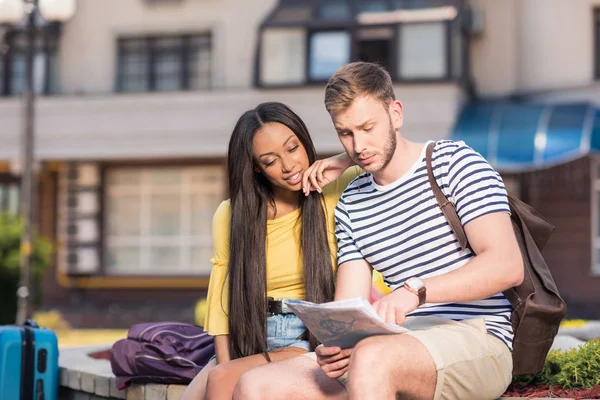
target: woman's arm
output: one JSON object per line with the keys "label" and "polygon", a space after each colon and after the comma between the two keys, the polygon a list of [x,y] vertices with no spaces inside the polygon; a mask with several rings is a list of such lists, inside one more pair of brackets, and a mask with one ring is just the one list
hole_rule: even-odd
{"label": "woman's arm", "polygon": [[303,174],[303,193],[307,196],[313,191],[321,192],[323,187],[336,180],[350,167],[355,164],[345,152],[325,159],[315,161]]}
{"label": "woman's arm", "polygon": [[229,335],[217,335],[214,340],[215,346],[215,352],[217,359],[217,364],[221,364],[230,361],[229,340]]}

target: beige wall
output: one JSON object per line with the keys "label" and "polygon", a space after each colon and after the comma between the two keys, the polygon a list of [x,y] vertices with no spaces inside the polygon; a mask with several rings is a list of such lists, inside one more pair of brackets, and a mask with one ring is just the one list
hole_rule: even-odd
{"label": "beige wall", "polygon": [[[323,87],[286,90],[257,90],[253,89],[205,92],[183,92],[144,94],[125,94],[102,96],[63,96],[40,98],[37,105],[36,124],[36,155],[43,160],[121,159],[209,157],[224,157],[230,135],[236,121],[242,113],[262,102],[280,101],[290,106],[307,124],[319,153],[341,152],[342,148],[323,104]],[[402,134],[415,141],[447,138],[462,104],[462,90],[455,84],[396,86],[396,95],[404,104],[404,124]],[[17,98],[0,102],[0,160],[17,160],[19,152],[19,133],[21,129],[21,103]]]}
{"label": "beige wall", "polygon": [[478,89],[482,95],[503,95],[516,92],[542,91],[589,85],[593,82],[594,54],[594,40],[593,9],[600,6],[600,0],[473,0],[472,4],[483,11],[485,25],[483,35],[472,40],[472,57],[473,73]]}
{"label": "beige wall", "polygon": [[74,18],[65,24],[61,42],[60,61],[60,72],[61,90],[63,94],[85,94],[108,93],[114,91],[116,75],[117,38],[124,35],[202,32],[210,31],[213,35],[213,86],[219,88],[229,88],[250,87],[252,80],[254,58],[257,28],[262,20],[275,4],[277,0],[184,0],[179,3],[148,6],[144,0],[81,0]]}
{"label": "beige wall", "polygon": [[594,42],[593,9],[600,6],[600,0],[522,0],[522,18],[521,25],[522,39],[520,63],[521,77],[521,89],[525,91],[554,89],[568,87],[588,85],[593,81],[594,55]]}
{"label": "beige wall", "polygon": [[517,63],[518,3],[523,0],[471,0],[474,9],[483,17],[483,33],[473,38],[471,42],[471,60],[472,72],[478,93],[485,95],[506,95],[516,90],[518,79]]}

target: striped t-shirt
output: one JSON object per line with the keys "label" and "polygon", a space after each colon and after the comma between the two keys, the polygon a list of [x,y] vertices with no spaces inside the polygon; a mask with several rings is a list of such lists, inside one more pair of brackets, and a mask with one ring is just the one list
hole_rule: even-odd
{"label": "striped t-shirt", "polygon": [[[387,285],[394,289],[401,287],[409,277],[426,278],[447,273],[463,266],[474,256],[469,249],[462,250],[434,197],[427,175],[424,147],[418,160],[401,178],[390,184],[383,186],[377,185],[370,173],[362,174],[351,182],[340,198],[335,214],[338,246],[338,266],[352,260],[363,259],[382,274]],[[446,140],[437,142],[432,157],[433,171],[438,184],[446,196],[454,202],[463,226],[476,218],[490,213],[501,212],[510,213],[505,187],[500,176],[483,157],[464,143]],[[481,317],[485,318],[488,332],[502,340],[512,349],[511,305],[503,294],[499,293],[487,299],[462,303],[427,303],[410,313],[409,316],[433,316],[457,320]]]}

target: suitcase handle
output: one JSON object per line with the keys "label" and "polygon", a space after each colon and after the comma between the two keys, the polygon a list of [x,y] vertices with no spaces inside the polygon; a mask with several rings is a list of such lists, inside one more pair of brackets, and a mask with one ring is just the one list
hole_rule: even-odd
{"label": "suitcase handle", "polygon": [[33,320],[32,319],[28,319],[24,322],[24,326],[27,326],[33,328],[39,328],[38,324]]}

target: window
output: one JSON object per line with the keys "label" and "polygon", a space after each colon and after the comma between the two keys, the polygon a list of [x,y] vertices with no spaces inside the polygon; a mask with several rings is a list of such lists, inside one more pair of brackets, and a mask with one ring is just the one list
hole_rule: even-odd
{"label": "window", "polygon": [[20,189],[19,184],[19,179],[11,175],[5,174],[0,173],[0,214],[7,212],[13,214],[18,214],[19,212]]}
{"label": "window", "polygon": [[446,76],[447,65],[446,64],[447,57],[446,52],[446,24],[441,22],[436,22],[432,23],[413,23],[401,25],[400,28],[398,76],[403,79],[438,79]]}
{"label": "window", "polygon": [[305,77],[305,70],[304,55],[305,51],[306,35],[304,31],[300,29],[269,29],[264,32],[262,37],[261,58],[263,63],[262,65],[260,81],[267,85],[303,84]]}
{"label": "window", "polygon": [[362,28],[357,33],[357,58],[362,61],[377,63],[389,70],[391,70],[393,66],[393,44],[395,33],[393,28],[386,27],[382,28]]}
{"label": "window", "polygon": [[256,85],[262,87],[300,85],[315,83],[322,84],[340,67],[352,61],[365,61],[378,63],[389,71],[393,80],[415,82],[460,80],[463,75],[464,59],[469,54],[465,47],[468,43],[462,36],[467,34],[461,30],[461,13],[452,0],[417,0],[405,1],[383,0],[316,0],[309,5],[305,3],[301,6],[294,0],[280,0],[277,9],[261,24],[260,47]]}
{"label": "window", "polygon": [[115,168],[107,171],[106,186],[105,232],[106,244],[106,273],[116,275],[208,275],[211,269],[212,247],[212,220],[214,212],[223,198],[224,184],[224,170],[219,167],[149,167],[147,168]]}
{"label": "window", "polygon": [[126,38],[118,41],[118,67],[117,90],[124,92],[164,91],[209,89],[211,85],[211,37],[208,33],[203,35],[191,35],[143,38]]}
{"label": "window", "polygon": [[595,11],[594,38],[595,36],[595,78],[600,80],[600,8],[597,8]]}
{"label": "window", "polygon": [[319,32],[311,35],[310,44],[310,79],[315,81],[322,80],[326,80],[340,67],[349,62],[350,58],[350,37],[349,32]]}
{"label": "window", "polygon": [[[6,40],[5,52],[0,54],[0,95],[5,96],[18,96],[23,94],[25,84],[27,40],[24,32],[20,31],[15,31],[7,33]],[[58,92],[57,50],[56,36],[51,29],[38,36],[35,42],[35,49],[33,67],[33,88],[36,94],[52,94]]]}

